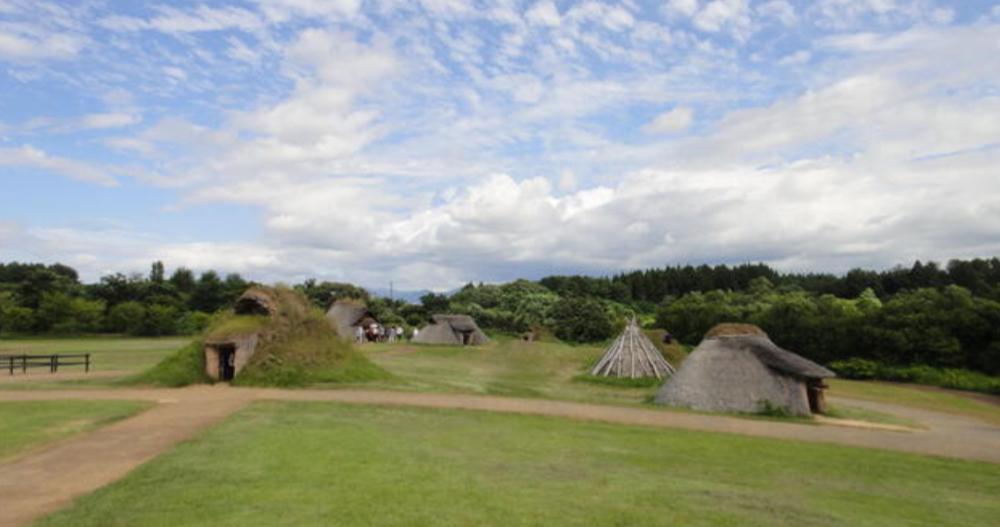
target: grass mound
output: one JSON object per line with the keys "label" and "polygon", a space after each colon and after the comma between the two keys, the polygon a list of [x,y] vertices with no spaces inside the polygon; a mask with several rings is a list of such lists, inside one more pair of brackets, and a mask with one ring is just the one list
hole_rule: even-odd
{"label": "grass mound", "polygon": [[153,367],[137,375],[125,378],[121,384],[134,385],[151,385],[169,387],[178,387],[195,384],[212,382],[205,372],[205,361],[202,340],[196,339],[173,354],[168,356]]}
{"label": "grass mound", "polygon": [[173,387],[212,381],[205,373],[204,343],[215,343],[252,335],[257,337],[256,349],[246,365],[231,382],[235,385],[292,387],[320,383],[350,383],[387,378],[391,376],[357,351],[347,342],[340,339],[320,311],[312,307],[302,294],[287,288],[254,287],[247,291],[236,304],[245,306],[250,300],[266,304],[267,309],[251,310],[239,309],[216,316],[202,336],[145,372],[125,381],[131,384],[149,384]]}

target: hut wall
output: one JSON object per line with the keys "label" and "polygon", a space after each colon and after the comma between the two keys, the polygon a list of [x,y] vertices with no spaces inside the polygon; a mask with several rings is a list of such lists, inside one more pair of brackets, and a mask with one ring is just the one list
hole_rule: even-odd
{"label": "hut wall", "polygon": [[419,334],[411,341],[415,343],[455,345],[462,345],[462,341],[447,323],[435,323],[427,326],[420,330]]}
{"label": "hut wall", "polygon": [[806,386],[803,380],[784,374],[766,366],[749,350],[728,347],[719,339],[706,339],[687,359],[675,375],[667,381],[655,398],[658,403],[690,408],[701,411],[758,412],[763,400],[794,415],[810,415]]}
{"label": "hut wall", "polygon": [[258,339],[257,334],[235,337],[228,340],[206,343],[204,348],[205,360],[205,372],[211,379],[220,380],[219,362],[220,348],[228,346],[234,346],[234,375],[238,374],[248,363],[256,350]]}

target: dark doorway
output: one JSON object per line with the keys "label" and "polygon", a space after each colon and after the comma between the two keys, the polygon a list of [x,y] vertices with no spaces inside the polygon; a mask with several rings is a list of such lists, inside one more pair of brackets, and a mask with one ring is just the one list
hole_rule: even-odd
{"label": "dark doorway", "polygon": [[235,345],[224,345],[218,347],[219,367],[219,379],[222,381],[231,381],[235,374]]}
{"label": "dark doorway", "polygon": [[466,346],[470,344],[472,335],[471,332],[462,332],[462,344]]}
{"label": "dark doorway", "polygon": [[810,409],[812,413],[825,414],[827,410],[824,391],[827,386],[822,380],[812,380],[807,383],[807,392]]}

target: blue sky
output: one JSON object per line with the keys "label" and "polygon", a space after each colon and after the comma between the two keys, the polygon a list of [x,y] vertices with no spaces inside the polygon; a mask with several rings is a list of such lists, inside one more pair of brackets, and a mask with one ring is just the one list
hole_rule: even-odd
{"label": "blue sky", "polygon": [[672,0],[660,2],[391,0],[271,0],[171,2],[0,0],[0,260],[60,261],[77,267],[88,280],[115,271],[144,271],[154,258],[176,267],[237,271],[264,282],[319,277],[380,287],[449,289],[468,281],[493,281],[571,272],[602,273],[668,264],[763,261],[787,270],[843,271],[856,266],[881,268],[914,260],[1000,255],[1000,3],[891,0]]}

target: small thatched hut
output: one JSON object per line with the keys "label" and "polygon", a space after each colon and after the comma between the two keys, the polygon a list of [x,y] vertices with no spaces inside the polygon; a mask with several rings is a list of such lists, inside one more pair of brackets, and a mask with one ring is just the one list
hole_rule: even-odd
{"label": "small thatched hut", "polygon": [[356,340],[357,328],[366,328],[372,323],[378,324],[378,320],[371,311],[363,305],[343,300],[339,300],[333,304],[327,312],[326,317],[336,329],[339,336],[344,339],[352,340]]}
{"label": "small thatched hut", "polygon": [[[212,380],[230,381],[244,368],[255,353],[260,335],[250,325],[242,331],[230,333],[223,332],[218,335],[209,335],[204,342],[205,372]],[[271,317],[277,316],[279,301],[274,290],[257,287],[252,287],[243,293],[237,300],[234,306],[234,314],[238,316],[250,316],[257,315]]]}
{"label": "small thatched hut", "polygon": [[643,332],[633,316],[619,337],[607,348],[602,358],[591,371],[591,375],[600,376],[632,378],[654,377],[663,378],[674,373],[674,369],[665,359],[662,354]]}
{"label": "small thatched hut", "polygon": [[836,376],[833,372],[805,358],[780,348],[758,327],[746,324],[720,324],[708,332],[697,348],[691,353],[677,372],[664,385],[655,398],[657,403],[690,408],[705,411],[742,412],[753,413],[769,408],[780,409],[791,415],[805,416],[825,412],[824,385],[823,379]]}
{"label": "small thatched hut", "polygon": [[418,334],[411,341],[415,343],[453,345],[480,345],[489,342],[489,339],[480,329],[472,317],[465,315],[434,315],[432,323],[419,330]]}

